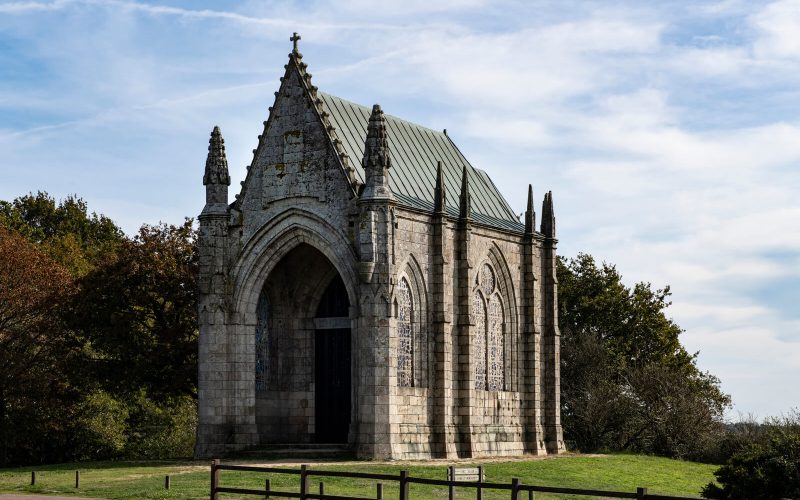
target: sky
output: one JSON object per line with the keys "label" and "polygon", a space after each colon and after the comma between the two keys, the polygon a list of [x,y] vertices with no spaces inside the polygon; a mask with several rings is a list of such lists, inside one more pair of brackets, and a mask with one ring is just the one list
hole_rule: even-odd
{"label": "sky", "polygon": [[204,203],[203,172],[210,130],[219,124],[225,138],[232,179],[230,198],[238,191],[277,90],[295,30],[315,85],[321,90],[367,106],[378,102],[387,113],[436,129],[444,129],[474,166],[486,170],[517,213],[524,211],[528,182],[539,200],[552,189],[558,226],[559,254],[569,257],[582,252],[616,265],[628,285],[645,280],[657,288],[671,285],[673,303],[667,312],[685,331],[681,340],[690,352],[698,352],[698,366],[718,376],[735,404],[728,418],[777,416],[800,404],[800,1],[625,1],[341,0],[337,2],[58,0],[0,2],[0,199],[9,200],[41,189],[60,199],[74,193],[86,200],[91,210],[109,216],[131,235],[144,223],[178,223],[199,213]]}

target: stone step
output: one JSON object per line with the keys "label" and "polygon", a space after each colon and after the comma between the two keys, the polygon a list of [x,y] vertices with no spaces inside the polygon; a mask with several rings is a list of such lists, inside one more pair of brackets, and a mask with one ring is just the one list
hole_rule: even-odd
{"label": "stone step", "polygon": [[267,457],[272,458],[353,458],[355,455],[350,445],[346,444],[330,443],[275,443],[258,446],[260,447],[238,452],[236,455],[249,458]]}

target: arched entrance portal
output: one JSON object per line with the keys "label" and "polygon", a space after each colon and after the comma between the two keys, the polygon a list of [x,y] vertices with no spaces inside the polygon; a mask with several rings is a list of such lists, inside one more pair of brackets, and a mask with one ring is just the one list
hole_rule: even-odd
{"label": "arched entrance portal", "polygon": [[320,251],[307,244],[300,244],[284,256],[274,268],[265,282],[257,305],[257,323],[254,335],[256,361],[255,366],[256,420],[260,443],[346,443],[351,422],[351,358],[350,303],[344,282],[334,266]]}

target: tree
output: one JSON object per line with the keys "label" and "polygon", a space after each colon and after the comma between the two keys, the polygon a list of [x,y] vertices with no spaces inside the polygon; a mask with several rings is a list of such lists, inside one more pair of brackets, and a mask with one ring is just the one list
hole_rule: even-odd
{"label": "tree", "polygon": [[74,276],[81,276],[89,272],[99,261],[114,253],[116,248],[124,238],[123,232],[107,216],[88,213],[88,207],[85,201],[75,196],[69,196],[58,203],[44,191],[16,198],[13,202],[0,201],[0,225],[17,231],[68,270]]}
{"label": "tree", "polygon": [[630,288],[625,285],[615,267],[604,263],[598,266],[590,255],[579,254],[577,258],[568,260],[560,259],[558,265],[559,303],[562,355],[562,417],[567,436],[583,451],[608,450],[632,450],[669,456],[701,458],[722,432],[723,413],[730,403],[729,397],[721,392],[718,379],[697,369],[695,356],[689,354],[680,343],[681,328],[664,314],[669,305],[670,287],[654,290],[649,283],[639,283]]}
{"label": "tree", "polygon": [[196,396],[197,351],[196,267],[192,221],[188,220],[181,226],[162,225],[142,227],[135,239],[122,241],[114,256],[101,263],[79,281],[79,293],[71,305],[70,326],[92,347],[87,354],[87,367],[106,390],[118,395],[132,395],[143,389],[152,397],[167,398],[183,394]]}
{"label": "tree", "polygon": [[745,439],[740,441],[739,446],[725,464],[716,471],[715,475],[721,486],[711,483],[704,487],[702,494],[706,498],[733,500],[762,500],[781,498],[800,498],[800,413],[796,410],[785,417],[770,419],[760,426],[744,423]]}
{"label": "tree", "polygon": [[0,329],[0,358],[10,369],[0,372],[0,465],[125,457],[158,458],[190,455],[193,446],[196,406],[196,316],[194,236],[190,220],[181,226],[143,226],[135,238],[127,238],[109,218],[88,212],[86,203],[73,195],[59,202],[42,192],[0,203],[0,226],[3,230],[0,263],[0,322],[9,309],[22,319],[15,330]]}
{"label": "tree", "polygon": [[[44,419],[51,408],[50,402],[61,395],[64,382],[64,364],[70,354],[70,347],[59,317],[60,307],[72,292],[72,280],[65,269],[30,243],[19,233],[0,226],[0,364],[3,368],[0,372],[0,464],[21,460],[26,445],[15,441],[26,434],[19,428]],[[46,430],[40,429],[40,435]]]}

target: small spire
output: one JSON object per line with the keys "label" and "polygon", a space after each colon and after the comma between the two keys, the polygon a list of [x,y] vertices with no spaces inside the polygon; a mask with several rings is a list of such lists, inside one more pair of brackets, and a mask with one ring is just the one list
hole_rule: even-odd
{"label": "small spire", "polygon": [[291,36],[289,40],[293,42],[293,48],[292,53],[295,54],[299,54],[298,45],[298,41],[301,40],[301,36],[296,32],[294,32],[292,38]]}
{"label": "small spire", "polygon": [[437,173],[436,184],[434,194],[434,213],[445,213],[446,195],[443,178],[442,161],[437,161]]}
{"label": "small spire", "polygon": [[225,151],[224,140],[218,126],[214,126],[209,142],[208,153],[203,180],[203,185],[218,184],[230,186],[230,179]]}
{"label": "small spire", "polygon": [[470,204],[469,181],[467,166],[464,164],[462,172],[462,177],[459,212],[459,218],[463,220],[468,220],[470,217],[471,209]]}
{"label": "small spire", "polygon": [[528,235],[533,234],[535,226],[535,212],[533,206],[533,196],[532,185],[529,184],[527,204],[525,215],[525,234]]}
{"label": "small spire", "polygon": [[547,238],[555,238],[556,230],[556,225],[553,205],[552,192],[548,191],[545,195],[543,203],[542,212],[541,231]]}
{"label": "small spire", "polygon": [[361,198],[380,199],[393,199],[389,184],[389,170],[391,164],[384,113],[379,104],[374,104],[369,120],[365,144],[364,155],[362,162],[365,172],[365,188]]}

